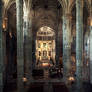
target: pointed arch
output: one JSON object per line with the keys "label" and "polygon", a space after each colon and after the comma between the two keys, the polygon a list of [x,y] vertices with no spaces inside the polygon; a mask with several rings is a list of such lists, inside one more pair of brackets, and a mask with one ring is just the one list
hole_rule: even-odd
{"label": "pointed arch", "polygon": [[17,2],[15,1],[17,0],[10,0],[4,7],[4,8],[3,12],[4,10],[3,17],[7,16],[7,12],[8,10],[11,6],[12,5]]}

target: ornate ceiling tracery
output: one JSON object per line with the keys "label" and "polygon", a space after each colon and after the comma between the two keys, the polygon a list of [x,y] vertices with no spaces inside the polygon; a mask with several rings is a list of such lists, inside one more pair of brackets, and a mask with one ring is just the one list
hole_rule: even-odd
{"label": "ornate ceiling tracery", "polygon": [[[64,14],[66,12],[64,11],[71,12],[73,7],[74,7],[75,3],[76,0],[57,0],[55,1],[59,1],[62,7],[63,11]],[[33,5],[31,5],[33,1],[36,3],[39,2],[41,4],[43,2],[45,2],[45,8],[46,6],[47,8],[46,3],[48,3],[48,1],[51,3],[53,3],[51,2],[56,0],[24,0],[23,0],[25,4],[25,7],[29,9],[29,11],[31,7],[29,7]],[[3,1],[5,10],[8,10],[10,6],[14,3],[15,3],[16,0],[1,0]],[[87,3],[88,11],[91,4],[91,0],[85,0],[83,1]]]}
{"label": "ornate ceiling tracery", "polygon": [[[58,11],[58,9],[62,8],[61,9],[60,12],[64,13],[63,14],[67,13],[71,13],[72,12],[73,14],[73,9],[75,5],[75,1],[77,0],[23,0],[24,2],[24,11],[27,11],[24,13],[29,15],[27,16],[32,16],[33,13],[33,17],[35,14],[36,18],[35,16],[32,22],[35,24],[36,22],[37,27],[40,27],[46,25],[46,26],[55,27],[57,23],[57,20],[60,20],[56,18],[60,17],[58,18],[62,17],[62,13],[61,15],[59,14],[60,16],[57,15]],[[13,3],[16,3],[16,0],[2,0],[4,4],[4,16],[7,12],[9,8],[10,10],[11,5],[13,5]],[[87,3],[88,11],[91,4],[91,0],[85,0],[83,1]],[[14,9],[13,11],[14,8],[12,8],[11,11],[12,12],[14,13]],[[33,9],[32,13],[31,10],[31,9]]]}
{"label": "ornate ceiling tracery", "polygon": [[[71,11],[76,0],[56,0],[59,1],[63,8],[70,8]],[[1,0],[5,3],[4,4],[5,9],[6,7],[10,7],[11,4],[17,0]],[[29,5],[29,8],[32,1],[36,1],[40,2],[41,0],[23,0],[26,4],[27,8]],[[86,1],[88,4],[89,6],[91,4],[91,0],[83,0]],[[53,2],[52,1],[54,0],[50,0],[49,1]],[[45,0],[46,2],[49,0],[47,0]],[[42,0],[43,2],[44,0]]]}

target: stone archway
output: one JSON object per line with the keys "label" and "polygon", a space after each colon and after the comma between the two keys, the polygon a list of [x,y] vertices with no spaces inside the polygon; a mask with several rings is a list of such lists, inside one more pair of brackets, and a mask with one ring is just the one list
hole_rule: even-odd
{"label": "stone archway", "polygon": [[4,51],[4,63],[7,64],[3,67],[5,67],[5,76],[4,74],[6,82],[6,83],[11,81],[9,80],[12,79],[17,78],[17,39],[16,24],[16,3],[14,2],[12,3],[10,5],[10,2],[8,6],[5,6],[3,12],[4,10],[3,21],[3,34],[2,35],[4,40],[3,41],[3,45],[4,49],[3,47]]}

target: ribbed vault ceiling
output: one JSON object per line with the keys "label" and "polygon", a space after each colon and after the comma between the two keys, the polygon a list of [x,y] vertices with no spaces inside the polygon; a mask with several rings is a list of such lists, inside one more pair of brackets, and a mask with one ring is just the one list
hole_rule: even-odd
{"label": "ribbed vault ceiling", "polygon": [[60,19],[58,19],[60,16],[59,12],[58,14],[59,10],[58,8],[59,6],[59,2],[56,0],[35,0],[31,3],[33,3],[34,14],[33,25],[35,25],[36,30],[37,29],[42,26],[48,26],[54,29],[57,29],[55,28],[58,23],[58,20]]}
{"label": "ribbed vault ceiling", "polygon": [[[36,30],[40,28],[42,26],[48,26],[54,29],[55,31],[56,29],[56,28],[58,24],[58,23],[61,19],[63,14],[66,13],[72,12],[72,13],[74,14],[73,18],[75,15],[75,13],[73,13],[73,11],[76,11],[72,9],[74,9],[75,1],[77,0],[22,0],[24,1],[26,10],[28,9],[30,17],[31,15],[31,9],[33,9],[33,17],[34,15],[32,22],[34,30]],[[6,11],[9,9],[10,9],[9,11],[15,14],[16,10],[16,7],[15,6],[11,8],[11,4],[12,6],[14,2],[15,3],[16,0],[3,0],[4,4],[4,7]],[[84,2],[86,2],[88,6],[88,8],[91,4],[91,0],[84,0]]]}

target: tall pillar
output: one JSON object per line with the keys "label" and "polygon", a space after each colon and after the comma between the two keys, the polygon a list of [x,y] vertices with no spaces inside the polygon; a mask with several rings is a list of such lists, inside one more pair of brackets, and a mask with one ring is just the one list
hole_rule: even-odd
{"label": "tall pillar", "polygon": [[23,48],[23,0],[16,0],[16,6],[17,12],[16,10],[17,14],[17,83],[18,91],[20,92],[24,91],[23,88],[23,80],[22,80],[24,76],[24,61]]}
{"label": "tall pillar", "polygon": [[56,35],[56,39],[55,37],[56,43],[56,62],[55,62],[57,66],[59,63],[59,53],[60,55],[59,51],[60,47],[59,46],[59,35],[57,31]]}
{"label": "tall pillar", "polygon": [[63,17],[63,65],[64,71],[63,72],[64,76],[64,80],[67,84],[68,80],[69,75],[70,77],[71,63],[71,15],[68,13],[66,13]]}
{"label": "tall pillar", "polygon": [[3,66],[3,62],[4,64],[3,59],[3,53],[2,40],[2,4],[3,6],[2,0],[0,0],[0,92],[3,92],[3,84],[4,86],[3,81],[3,69],[4,71]]}
{"label": "tall pillar", "polygon": [[83,54],[83,0],[76,0],[76,74],[77,86],[80,91],[82,80],[82,74],[83,62],[83,58],[82,60]]}
{"label": "tall pillar", "polygon": [[92,5],[90,5],[90,82],[92,85]]}
{"label": "tall pillar", "polygon": [[[28,20],[27,23],[26,27],[27,27],[25,31],[27,32],[27,35],[24,34],[25,38],[24,41],[25,45],[24,43],[25,47],[25,64],[26,70],[25,68],[26,72],[25,70],[25,77],[29,80],[27,81],[29,85],[30,81],[31,78],[32,80],[32,28],[31,30],[32,25],[30,28],[29,24],[30,24]],[[31,21],[31,20],[30,19],[30,21]]]}
{"label": "tall pillar", "polygon": [[27,79],[27,83],[25,84],[29,85],[31,81],[32,77],[32,0],[28,0],[26,3],[24,0],[25,5],[24,10],[24,28],[23,26],[24,30],[23,28],[24,32],[24,54],[25,68],[25,76]]}
{"label": "tall pillar", "polygon": [[89,58],[90,60],[90,52],[89,54],[90,50],[90,45],[89,47],[90,43],[89,44],[90,40],[89,42],[90,38],[89,35],[90,37],[90,26],[89,21],[90,23],[90,17],[88,17],[87,22],[88,22],[86,28],[87,26],[86,32],[84,36],[84,45],[83,43],[84,47],[84,49],[83,53],[84,51],[83,55],[84,53],[83,57],[84,55],[83,62],[83,70],[82,68],[83,72],[83,81],[89,82],[90,77],[89,79],[90,76],[89,75],[90,61]]}

